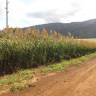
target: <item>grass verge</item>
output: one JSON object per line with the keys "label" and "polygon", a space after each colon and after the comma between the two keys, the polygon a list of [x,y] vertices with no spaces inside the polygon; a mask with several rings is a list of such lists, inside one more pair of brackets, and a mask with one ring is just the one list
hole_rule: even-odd
{"label": "grass verge", "polygon": [[78,64],[85,62],[83,61],[87,61],[96,57],[96,53],[92,53],[94,54],[91,54],[84,56],[74,59],[68,60],[64,60],[59,63],[57,63],[51,64],[47,66],[43,66],[35,69],[29,69],[20,71],[11,75],[6,75],[0,78],[0,92],[4,91],[5,90],[9,90],[13,92],[20,91],[29,87],[33,87],[33,84],[32,86],[34,79],[35,81],[34,77],[35,79],[35,74],[48,74],[50,72],[55,72],[62,71],[71,65],[80,65]]}
{"label": "grass verge", "polygon": [[94,58],[96,57],[96,53],[91,53],[93,54],[86,55],[78,58],[67,60],[63,60],[59,63],[56,63],[48,65],[48,66],[41,69],[41,72],[46,74],[50,72],[53,72],[62,71],[71,65],[76,65],[76,66],[84,62]]}

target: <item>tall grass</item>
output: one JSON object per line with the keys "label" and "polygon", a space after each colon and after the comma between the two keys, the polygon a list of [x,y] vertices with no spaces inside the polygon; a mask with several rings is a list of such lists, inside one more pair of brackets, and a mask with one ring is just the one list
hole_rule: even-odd
{"label": "tall grass", "polygon": [[[16,28],[15,29],[9,28],[11,29],[3,30],[2,34],[1,32],[0,35],[0,74],[2,74],[11,73],[23,68],[26,68],[37,67],[41,65],[45,65],[49,64],[53,62],[58,62],[63,59],[69,59],[78,57],[94,52],[96,47],[90,47],[88,46],[89,44],[86,46],[86,41],[85,43],[77,40],[73,39],[73,37],[65,37],[56,32],[51,33],[50,36],[46,30],[42,30],[41,32],[35,29],[30,29],[24,30]],[[92,44],[91,42],[90,45]]]}

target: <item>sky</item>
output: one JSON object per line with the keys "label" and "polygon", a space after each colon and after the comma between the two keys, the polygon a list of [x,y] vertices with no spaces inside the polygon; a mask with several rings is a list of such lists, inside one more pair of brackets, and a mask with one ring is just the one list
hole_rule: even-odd
{"label": "sky", "polygon": [[[87,20],[92,19],[96,19],[96,0],[9,0],[9,26],[12,27],[25,27],[35,25],[49,23],[61,22],[61,23],[78,22]],[[5,1],[7,0],[0,0],[0,29],[4,28],[6,24],[5,21]]]}

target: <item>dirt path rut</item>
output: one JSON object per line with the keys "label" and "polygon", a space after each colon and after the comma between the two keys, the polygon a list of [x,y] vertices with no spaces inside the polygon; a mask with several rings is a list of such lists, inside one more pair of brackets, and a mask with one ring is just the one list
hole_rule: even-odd
{"label": "dirt path rut", "polygon": [[69,68],[63,72],[61,72],[54,74],[50,74],[49,76],[43,77],[36,83],[35,82],[35,86],[23,92],[13,94],[11,93],[3,94],[0,96],[96,96],[96,59],[92,60],[91,60],[85,63],[78,66],[73,66]]}

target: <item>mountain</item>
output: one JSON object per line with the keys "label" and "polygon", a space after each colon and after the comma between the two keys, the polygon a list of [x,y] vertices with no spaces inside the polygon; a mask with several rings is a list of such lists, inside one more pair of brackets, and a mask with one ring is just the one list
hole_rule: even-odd
{"label": "mountain", "polygon": [[94,20],[83,21],[85,22],[79,22],[65,23],[52,23],[39,25],[33,26],[36,28],[40,30],[44,29],[44,28],[48,30],[50,33],[50,30],[54,31],[59,32],[64,35],[68,35],[70,32],[72,36],[73,34],[74,37],[87,38],[96,38],[96,19],[92,19]]}

